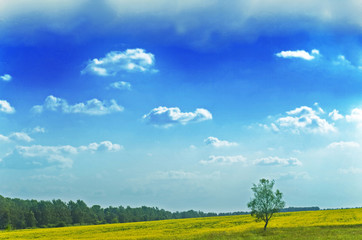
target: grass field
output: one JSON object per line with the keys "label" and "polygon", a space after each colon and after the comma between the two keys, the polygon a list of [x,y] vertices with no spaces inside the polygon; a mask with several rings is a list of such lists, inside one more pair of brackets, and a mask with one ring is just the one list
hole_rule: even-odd
{"label": "grass field", "polygon": [[9,231],[0,231],[0,239],[30,239],[47,240],[98,239],[110,240],[121,239],[178,239],[182,240],[195,239],[213,239],[217,240],[228,239],[362,239],[362,209],[348,209],[344,210],[334,210],[303,212],[285,213],[280,213],[273,217],[269,224],[266,232],[263,231],[263,222],[256,223],[249,215],[187,219],[146,222],[115,224],[44,229],[33,229]]}

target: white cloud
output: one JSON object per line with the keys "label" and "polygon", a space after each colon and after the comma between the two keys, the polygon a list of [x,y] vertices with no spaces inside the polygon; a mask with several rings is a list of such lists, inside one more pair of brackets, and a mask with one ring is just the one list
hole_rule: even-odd
{"label": "white cloud", "polygon": [[116,89],[123,90],[131,90],[131,84],[129,82],[119,81],[118,82],[114,82],[110,84],[111,87]]}
{"label": "white cloud", "polygon": [[343,119],[344,118],[343,115],[339,114],[339,111],[335,109],[331,112],[330,112],[328,116],[333,120],[336,121],[340,119]]}
{"label": "white cloud", "polygon": [[353,108],[350,115],[346,115],[345,117],[348,123],[349,122],[362,122],[362,109],[358,108],[354,108],[354,110]]}
{"label": "white cloud", "polygon": [[211,155],[210,157],[209,155],[209,160],[201,160],[200,163],[203,164],[207,165],[208,164],[216,164],[225,165],[237,163],[244,163],[246,162],[246,158],[245,157],[241,155],[231,156],[217,156]]}
{"label": "white cloud", "polygon": [[8,74],[3,74],[5,75],[0,76],[0,79],[7,82],[11,81],[12,77],[12,76]]}
{"label": "white cloud", "polygon": [[356,142],[350,141],[348,142],[342,141],[338,142],[334,142],[328,145],[327,148],[332,149],[336,149],[336,148],[340,149],[353,148],[359,148],[360,146],[360,144]]}
{"label": "white cloud", "polygon": [[33,133],[45,133],[45,128],[38,126],[34,127],[31,131]]}
{"label": "white cloud", "polygon": [[10,141],[9,137],[5,136],[1,134],[0,135],[0,141],[5,142],[6,142]]}
{"label": "white cloud", "polygon": [[238,144],[234,142],[230,142],[225,140],[219,140],[218,138],[210,136],[210,137],[207,138],[203,141],[208,145],[210,145],[214,147],[224,147],[237,146]]}
{"label": "white cloud", "polygon": [[0,100],[0,112],[3,112],[9,114],[15,113],[15,109],[10,105],[10,103],[5,100]]}
{"label": "white cloud", "polygon": [[193,112],[183,112],[177,107],[173,107],[169,108],[160,106],[160,107],[152,109],[149,113],[144,115],[143,118],[147,123],[157,126],[169,127],[175,124],[180,124],[184,125],[195,122],[199,122],[212,119],[212,114],[207,110],[202,108],[198,108]]}
{"label": "white cloud", "polygon": [[123,111],[123,107],[117,104],[116,100],[111,100],[109,103],[105,101],[101,101],[95,98],[90,100],[85,103],[80,103],[72,105],[69,105],[66,100],[49,95],[45,100],[43,105],[39,105],[33,106],[32,111],[36,113],[40,113],[45,110],[54,111],[60,111],[64,113],[78,113],[90,115],[102,115],[109,114],[115,112],[119,112]]}
{"label": "white cloud", "polygon": [[320,54],[319,50],[315,49],[314,48],[311,52],[311,54],[316,55],[320,55]]}
{"label": "white cloud", "polygon": [[42,168],[46,167],[55,166],[62,168],[68,168],[72,167],[73,161],[71,157],[76,155],[82,152],[88,152],[105,151],[114,152],[123,149],[123,145],[115,144],[109,141],[104,141],[99,143],[92,143],[87,146],[75,147],[70,145],[56,146],[45,146],[41,145],[23,146],[17,146],[13,151],[3,158],[0,164],[8,168]]}
{"label": "white cloud", "polygon": [[325,113],[323,109],[320,107],[318,102],[315,102],[314,104],[315,108],[316,106],[317,108],[319,112],[319,113],[324,114]]}
{"label": "white cloud", "polygon": [[122,71],[133,72],[144,72],[149,71],[153,72],[158,71],[153,68],[155,60],[153,53],[148,53],[143,49],[137,48],[135,49],[128,49],[125,51],[112,51],[106,54],[104,58],[99,59],[95,58],[95,59],[89,61],[88,65],[82,70],[82,74],[89,73],[101,76],[113,76]]}
{"label": "white cloud", "polygon": [[354,64],[343,55],[338,55],[336,60],[332,61],[332,64],[342,67],[343,67],[355,70],[360,70],[358,71],[362,70],[362,66],[357,66],[359,65]]}
{"label": "white cloud", "polygon": [[54,0],[50,1],[38,0],[1,0],[0,5],[0,15],[2,19],[0,26],[3,41],[15,41],[10,36],[16,36],[15,40],[22,41],[32,41],[40,39],[38,32],[43,31],[53,32],[81,39],[90,34],[95,36],[117,34],[136,36],[148,39],[150,35],[161,35],[156,40],[168,43],[172,40],[189,44],[205,45],[213,40],[212,36],[217,35],[223,40],[227,41],[234,38],[253,40],[260,36],[283,35],[299,32],[316,32],[322,28],[326,31],[345,30],[351,30],[361,33],[362,18],[359,14],[362,10],[360,2],[356,0],[346,0],[342,1],[328,0],[319,1],[303,0],[287,1],[283,0],[255,1],[248,0],[240,1],[231,1],[177,0],[171,2],[167,0],[153,0],[151,6],[147,0],[109,0],[105,1],[83,0]]}
{"label": "white cloud", "polygon": [[342,65],[347,66],[354,67],[350,61],[346,59],[347,58],[343,55],[338,55],[337,60],[333,62],[334,64],[338,65]]}
{"label": "white cloud", "polygon": [[316,56],[320,55],[318,50],[317,49],[313,49],[310,54],[304,50],[303,50],[289,51],[291,50],[286,51],[282,51],[278,53],[274,54],[278,57],[285,58],[300,58],[306,60],[311,60],[315,59]]}
{"label": "white cloud", "polygon": [[283,158],[268,156],[270,157],[260,158],[254,161],[254,164],[257,165],[273,165],[290,166],[300,166],[302,165],[301,161],[300,161],[296,158],[290,157],[292,158]]}
{"label": "white cloud", "polygon": [[0,134],[0,141],[6,141],[4,142],[15,141],[21,141],[30,142],[34,140],[28,134],[24,132],[14,132],[7,136],[3,135]]}
{"label": "white cloud", "polygon": [[294,133],[300,133],[301,131],[311,133],[325,133],[337,131],[333,124],[328,123],[328,121],[320,117],[318,113],[311,108],[306,106],[303,106],[287,112],[287,116],[278,118],[275,123],[279,130],[280,129],[289,130]]}
{"label": "white cloud", "polygon": [[14,132],[9,135],[9,139],[15,140],[22,141],[30,142],[34,140],[26,133],[22,132]]}
{"label": "white cloud", "polygon": [[49,146],[37,145],[33,145],[31,146],[17,146],[17,150],[22,156],[27,157],[45,156],[52,155],[72,154],[76,154],[79,152],[78,151],[77,147],[74,147],[70,145],[58,146]]}
{"label": "white cloud", "polygon": [[96,143],[92,143],[87,146],[83,146],[79,147],[80,150],[85,151],[110,151],[115,152],[123,149],[123,146],[122,146],[118,144],[113,144],[112,142],[108,141],[102,141],[104,142]]}

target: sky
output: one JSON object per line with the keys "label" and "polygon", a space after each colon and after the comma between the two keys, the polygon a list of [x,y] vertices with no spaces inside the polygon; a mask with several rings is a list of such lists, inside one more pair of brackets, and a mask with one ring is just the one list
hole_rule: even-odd
{"label": "sky", "polygon": [[225,212],[248,210],[247,203],[252,196],[251,186],[262,178],[274,179],[276,188],[282,192],[287,206],[318,206],[322,208],[362,207],[362,25],[362,6],[358,0],[285,1],[281,0],[252,1],[146,0],[101,1],[83,0],[0,0],[0,195],[15,198],[44,200],[61,199],[65,201],[82,199],[89,205],[98,204],[102,206],[153,206],[173,211],[194,210]]}

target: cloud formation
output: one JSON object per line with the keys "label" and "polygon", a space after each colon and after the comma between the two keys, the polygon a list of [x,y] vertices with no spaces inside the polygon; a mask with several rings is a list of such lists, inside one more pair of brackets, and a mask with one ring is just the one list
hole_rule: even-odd
{"label": "cloud formation", "polygon": [[337,131],[333,124],[329,124],[327,120],[320,117],[321,112],[316,112],[311,108],[306,106],[302,106],[295,109],[287,112],[287,116],[278,118],[275,122],[274,128],[279,131],[280,130],[287,130],[299,134],[300,132],[315,133],[325,133]]}
{"label": "cloud formation", "polygon": [[328,145],[327,148],[330,149],[338,149],[359,148],[360,146],[360,144],[356,142],[351,141],[347,142],[345,141],[341,141],[339,142],[334,142]]}
{"label": "cloud formation", "polygon": [[310,54],[304,50],[300,50],[292,51],[290,50],[286,51],[282,51],[278,53],[274,54],[278,57],[285,58],[299,58],[310,61],[311,60],[315,59],[316,56],[320,55],[319,52],[319,50],[315,49],[313,49]]}
{"label": "cloud formation", "polygon": [[153,68],[155,60],[155,56],[151,53],[147,53],[144,49],[137,48],[135,49],[128,49],[124,51],[112,51],[106,54],[104,58],[90,60],[85,68],[80,73],[84,74],[88,73],[93,74],[100,76],[113,76],[120,72],[124,71],[129,72],[144,72],[149,71],[153,72],[158,71]]}
{"label": "cloud formation", "polygon": [[7,82],[11,81],[12,77],[12,76],[8,74],[3,74],[5,75],[0,76],[0,79]]}
{"label": "cloud formation", "polygon": [[9,137],[5,136],[1,134],[0,135],[0,141],[4,142],[8,142],[9,141]]}
{"label": "cloud formation", "polygon": [[343,115],[339,114],[339,111],[335,109],[333,111],[328,114],[328,115],[332,120],[336,121],[340,119],[343,119],[344,117]]}
{"label": "cloud formation", "polygon": [[34,127],[31,131],[33,133],[45,133],[45,128],[38,126]]}
{"label": "cloud formation", "polygon": [[160,106],[160,107],[152,109],[149,113],[144,115],[143,119],[148,123],[156,126],[169,127],[176,124],[180,124],[185,125],[191,123],[199,122],[213,119],[212,118],[212,114],[207,110],[202,108],[198,108],[193,112],[183,112],[177,107],[173,107],[169,108]]}
{"label": "cloud formation", "polygon": [[21,141],[30,142],[34,140],[28,134],[24,132],[14,132],[7,136],[3,135],[0,134],[0,141],[8,142],[11,141]]}
{"label": "cloud formation", "polygon": [[41,113],[46,110],[51,111],[59,111],[65,113],[78,113],[90,115],[103,115],[112,113],[116,112],[120,112],[124,110],[123,106],[118,105],[115,100],[111,100],[109,103],[105,101],[101,101],[95,98],[90,100],[85,103],[80,103],[72,105],[69,105],[66,100],[49,95],[45,100],[43,105],[37,105],[33,106],[32,111],[36,113]]}
{"label": "cloud formation", "polygon": [[237,146],[238,144],[234,142],[230,142],[225,140],[219,140],[218,138],[210,136],[211,137],[209,137],[204,140],[205,144],[210,145],[217,148],[220,147],[224,147]]}
{"label": "cloud formation", "polygon": [[7,114],[11,114],[15,113],[15,108],[10,105],[10,103],[5,100],[0,100],[0,112],[7,113]]}
{"label": "cloud formation", "polygon": [[115,144],[109,141],[104,141],[99,143],[90,143],[89,145],[76,147],[70,145],[56,146],[45,146],[41,145],[23,146],[17,146],[11,153],[7,154],[4,158],[0,160],[0,167],[21,169],[34,168],[42,168],[54,166],[61,168],[71,168],[73,163],[71,157],[83,152],[88,152],[93,153],[97,151],[102,151],[115,152],[123,149],[123,145]]}
{"label": "cloud formation", "polygon": [[123,149],[123,146],[122,146],[118,144],[113,144],[112,142],[108,141],[102,141],[104,142],[96,143],[92,143],[87,146],[80,146],[78,149],[82,151],[106,151],[115,152]]}
{"label": "cloud formation", "polygon": [[14,140],[29,142],[33,141],[33,140],[27,133],[21,132],[14,132],[9,135],[9,139]]}
{"label": "cloud formation", "polygon": [[226,165],[238,163],[244,163],[246,162],[246,158],[245,157],[241,155],[231,156],[219,156],[211,155],[210,157],[209,155],[209,160],[201,160],[200,163],[205,165],[210,164],[215,164]]}
{"label": "cloud formation", "polygon": [[350,115],[346,115],[345,117],[347,122],[360,122],[358,123],[362,122],[362,109],[358,108],[354,108],[354,110],[353,108]]}
{"label": "cloud formation", "polygon": [[[216,35],[225,40],[232,39],[236,36],[242,39],[254,39],[260,36],[271,35],[279,35],[298,32],[314,32],[321,29],[334,31],[340,29],[361,32],[362,18],[360,14],[362,7],[357,0],[346,0],[342,2],[330,0],[317,1],[305,0],[285,1],[281,0],[255,1],[250,0],[240,1],[224,1],[218,0],[205,2],[201,0],[186,1],[182,0],[175,0],[172,4],[166,0],[154,0],[151,7],[148,1],[142,0],[135,1],[129,0],[120,1],[116,0],[99,1],[87,0],[72,1],[68,0],[55,0],[51,1],[35,0],[31,1],[21,0],[2,0],[0,4],[0,15],[3,19],[0,23],[0,31],[5,39],[12,39],[7,36],[27,36],[36,39],[37,33],[41,31],[55,32],[59,34],[69,34],[76,30],[78,35],[93,34],[97,36],[101,33],[114,34],[121,33],[130,35],[135,34],[148,39],[150,35],[159,34],[167,40],[177,37],[184,37],[184,41],[190,43],[202,43],[213,40],[212,36]],[[83,21],[76,21],[76,17],[83,19]],[[169,35],[161,35],[167,30]],[[24,26],[33,26],[27,30]]]}
{"label": "cloud formation", "polygon": [[131,90],[132,86],[131,88],[131,83],[123,81],[117,81],[119,82],[114,82],[110,84],[110,88],[111,87],[115,89],[124,90]]}
{"label": "cloud formation", "polygon": [[296,158],[290,157],[292,158],[283,158],[268,156],[270,157],[260,158],[254,161],[255,166],[256,165],[260,165],[265,166],[271,165],[290,166],[300,166],[302,165],[301,161],[300,161]]}

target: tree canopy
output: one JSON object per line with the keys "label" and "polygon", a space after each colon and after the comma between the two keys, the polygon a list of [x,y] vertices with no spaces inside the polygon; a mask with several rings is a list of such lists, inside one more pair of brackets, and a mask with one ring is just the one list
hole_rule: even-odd
{"label": "tree canopy", "polygon": [[260,179],[259,184],[253,184],[252,190],[254,193],[254,197],[247,205],[251,210],[251,215],[255,217],[257,221],[264,221],[265,223],[264,230],[266,230],[269,221],[272,217],[274,213],[279,212],[285,206],[285,202],[282,199],[282,194],[278,189],[273,193],[273,189],[275,182],[274,180]]}

